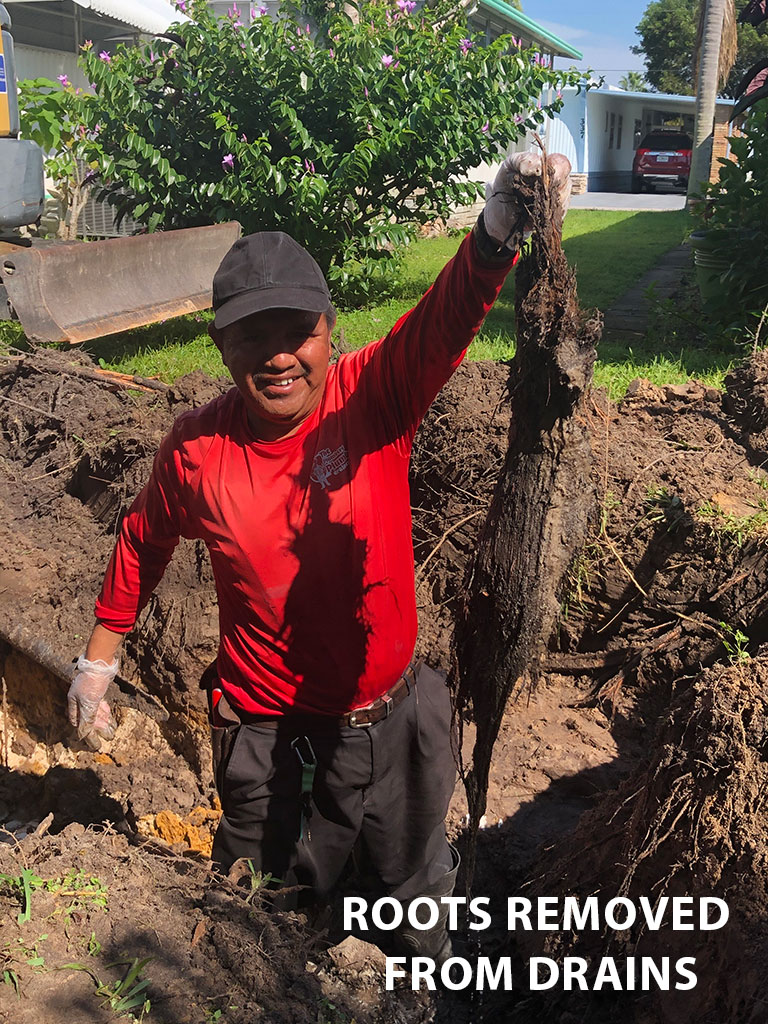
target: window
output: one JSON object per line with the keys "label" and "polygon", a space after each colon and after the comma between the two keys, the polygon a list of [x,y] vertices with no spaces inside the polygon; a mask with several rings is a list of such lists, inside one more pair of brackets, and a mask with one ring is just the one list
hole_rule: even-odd
{"label": "window", "polygon": [[618,118],[617,141],[616,146],[617,150],[621,148],[622,143],[623,121],[623,116],[619,114]]}
{"label": "window", "polygon": [[616,115],[612,112],[610,115],[610,128],[609,145],[609,149],[613,149],[614,147],[615,124],[616,120]]}

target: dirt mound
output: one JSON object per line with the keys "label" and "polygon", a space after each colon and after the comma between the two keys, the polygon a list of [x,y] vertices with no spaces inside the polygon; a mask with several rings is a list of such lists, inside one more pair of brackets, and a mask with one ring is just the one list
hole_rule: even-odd
{"label": "dirt mound", "polygon": [[[693,687],[702,669],[753,653],[768,639],[768,599],[765,588],[768,523],[768,480],[763,465],[761,394],[768,394],[768,360],[760,357],[732,376],[728,396],[698,384],[662,389],[638,381],[618,407],[596,392],[586,411],[600,505],[586,549],[576,561],[538,692],[520,694],[505,716],[492,767],[486,825],[481,835],[476,892],[515,893],[541,875],[541,844],[578,887],[587,883],[563,852],[581,849],[567,836],[603,799],[613,800],[592,821],[594,848],[581,854],[607,894],[624,879],[609,859],[619,854],[606,811],[635,791],[619,788],[632,774],[662,800],[677,767],[663,752],[676,744],[692,777],[675,791],[692,799],[673,832],[680,868],[669,884],[682,886],[687,877],[729,893],[734,920],[746,904],[730,894],[740,867],[754,910],[739,921],[750,944],[765,947],[759,928],[762,853],[748,859],[748,835],[738,827],[753,812],[736,803],[720,846],[685,830],[707,768],[696,763],[696,746],[716,771],[706,790],[725,800],[723,760],[707,741],[707,713],[716,717],[728,758],[760,757],[758,702],[764,659],[754,671],[714,669]],[[63,714],[66,683],[5,644],[0,651],[6,693],[0,712],[0,820],[21,843],[29,867],[43,879],[66,875],[67,863],[47,865],[64,828],[108,821],[121,830],[120,838],[79,831],[65,851],[73,868],[101,876],[110,862],[121,877],[114,906],[126,906],[121,926],[139,933],[150,919],[162,937],[133,944],[103,936],[86,915],[82,923],[110,953],[93,972],[99,977],[115,959],[162,954],[179,976],[207,969],[195,949],[206,948],[208,975],[226,979],[216,991],[194,978],[201,1002],[232,989],[232,1005],[264,1008],[265,1020],[340,1021],[327,1006],[350,989],[355,974],[305,952],[306,933],[291,920],[253,940],[250,903],[221,941],[219,954],[162,919],[184,913],[192,935],[210,900],[196,861],[158,855],[133,845],[138,835],[162,837],[170,851],[207,850],[217,813],[208,765],[207,725],[197,679],[216,651],[217,617],[209,560],[201,545],[182,542],[164,579],[125,646],[126,696],[115,741],[97,755],[74,744]],[[64,671],[91,629],[93,604],[121,515],[148,475],[154,451],[175,415],[220,393],[228,385],[193,374],[168,390],[139,391],[99,379],[93,364],[79,354],[35,353],[0,367],[0,631],[22,624],[46,657]],[[503,455],[509,426],[508,366],[466,363],[440,395],[417,436],[413,459],[412,494],[421,634],[419,653],[447,669],[457,600]],[[729,1009],[716,1020],[740,1020],[727,944],[718,956],[706,947],[709,1004],[698,1003],[702,1022],[721,1004]],[[631,884],[654,884],[666,877],[668,840],[642,859]],[[359,998],[385,1021],[398,1021],[403,1003],[384,1003],[369,970],[370,991]],[[163,982],[154,988],[152,1019],[205,1021],[182,1008],[182,995],[161,1015]],[[155,720],[130,705],[130,683],[154,696],[169,713]],[[265,995],[252,991],[240,969],[243,947],[260,960]],[[40,988],[38,1020],[51,1013],[51,978],[41,982],[28,956],[21,966]],[[309,984],[312,994],[302,1016],[290,1017],[292,993]],[[276,955],[274,980],[268,959],[291,931],[295,965]],[[196,872],[192,898],[172,895],[181,871]],[[95,985],[88,974],[74,972],[82,997],[91,1012]],[[449,818],[460,840],[465,806],[458,788]],[[19,899],[6,888],[1,914],[14,923]],[[728,746],[740,720],[751,738],[741,752]],[[51,812],[51,838],[24,839]],[[28,950],[53,924],[35,918],[39,931],[21,936]],[[750,992],[752,968],[745,963],[732,973]],[[724,866],[706,876],[696,849]],[[154,901],[130,902],[131,880]],[[78,959],[59,934],[62,963]],[[763,778],[756,760],[739,784]],[[357,1003],[348,1003],[346,1018],[366,1019]],[[24,857],[14,865],[2,863],[0,874],[19,874]],[[637,799],[616,818],[630,826]],[[653,744],[658,721],[665,723],[662,747]],[[321,1017],[314,983],[334,979],[322,990]],[[17,1008],[12,982],[0,992]],[[552,868],[552,892],[563,891]]]}
{"label": "dirt mound", "polygon": [[762,435],[768,428],[768,352],[763,350],[755,353],[752,358],[734,369],[726,378],[727,406],[739,425],[750,435]]}
{"label": "dirt mound", "polygon": [[[747,633],[753,649],[768,638],[768,606],[761,582],[765,569],[768,528],[768,477],[756,452],[719,391],[696,383],[662,389],[638,380],[618,406],[596,391],[587,411],[600,509],[586,548],[574,563],[549,664],[550,670],[587,675],[613,698],[626,680],[671,679],[724,656],[737,631]],[[478,364],[459,372],[437,400],[417,437],[414,455],[413,505],[423,649],[433,663],[450,666],[450,638],[469,553],[473,551],[502,456],[509,416],[505,365]],[[743,395],[768,389],[768,360],[757,360],[745,369]]]}
{"label": "dirt mound", "polygon": [[[695,957],[696,988],[688,992],[645,992],[633,1008],[626,994],[620,997],[624,1020],[682,1024],[752,1024],[765,1019],[763,985],[768,963],[768,924],[765,913],[768,879],[768,818],[764,797],[768,781],[768,655],[730,667],[719,666],[707,671],[683,691],[660,729],[649,765],[636,772],[595,810],[585,815],[570,838],[568,854],[549,857],[531,895],[556,892],[580,899],[595,895],[602,906],[619,895],[638,904],[643,895],[658,909],[664,897],[717,897],[728,903],[730,918],[722,930],[698,931],[698,911],[691,930],[673,930],[671,913],[658,931],[640,924],[622,931],[577,931],[573,935],[540,933],[524,938],[526,952],[556,957],[581,956],[596,966],[602,956],[625,957]],[[569,1013],[590,1009],[590,1021],[615,1020],[617,1000],[604,991],[599,995],[567,994]],[[541,997],[540,1013],[552,997]],[[554,1004],[564,1007],[562,995]]]}
{"label": "dirt mound", "polygon": [[91,831],[73,824],[56,836],[30,836],[14,847],[0,844],[0,1019],[25,1024],[60,1024],[61,1020],[113,1021],[146,1019],[159,1024],[203,1024],[221,1019],[229,1024],[311,1024],[357,1020],[361,1024],[426,1020],[430,1000],[404,993],[398,1010],[390,1013],[392,995],[383,991],[381,970],[372,946],[346,944],[327,951],[318,944],[317,933],[298,915],[269,911],[257,879],[245,872],[243,885],[212,878],[205,863],[148,846],[138,847],[114,830]]}
{"label": "dirt mound", "polygon": [[[78,655],[93,625],[93,605],[121,518],[149,475],[155,451],[176,415],[221,393],[228,386],[193,373],[173,389],[142,391],[115,385],[109,378],[100,379],[91,361],[77,353],[40,352],[10,361],[0,376],[0,626],[23,623],[25,635],[58,658],[64,675],[70,659]],[[212,575],[203,545],[182,541],[163,581],[141,617],[139,628],[126,644],[121,673],[158,697],[171,715],[160,729],[170,750],[182,754],[197,773],[206,767],[199,748],[206,734],[204,701],[196,683],[215,653],[218,633]],[[49,742],[66,740],[66,732],[52,736],[50,716],[43,716]]]}

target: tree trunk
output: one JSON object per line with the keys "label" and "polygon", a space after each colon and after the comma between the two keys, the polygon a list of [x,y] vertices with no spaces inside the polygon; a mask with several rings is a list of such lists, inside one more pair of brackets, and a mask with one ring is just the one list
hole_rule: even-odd
{"label": "tree trunk", "polygon": [[515,685],[526,676],[534,683],[539,663],[558,617],[564,576],[584,542],[595,498],[591,477],[592,458],[586,423],[579,411],[589,392],[600,324],[599,314],[586,324],[578,305],[574,272],[569,268],[561,248],[561,219],[555,193],[544,179],[531,194],[535,229],[529,254],[518,267],[516,286],[517,352],[509,374],[514,406],[507,453],[469,575],[465,602],[456,630],[457,716],[470,712],[477,726],[471,769],[465,777],[470,814],[471,840],[465,857],[468,889],[474,868],[474,841],[485,806],[491,756],[507,700]]}
{"label": "tree trunk", "polygon": [[715,113],[720,73],[720,56],[723,27],[727,6],[733,7],[733,0],[704,0],[705,6],[701,36],[701,45],[697,62],[698,67],[693,151],[688,188],[688,203],[692,196],[699,194],[710,177]]}

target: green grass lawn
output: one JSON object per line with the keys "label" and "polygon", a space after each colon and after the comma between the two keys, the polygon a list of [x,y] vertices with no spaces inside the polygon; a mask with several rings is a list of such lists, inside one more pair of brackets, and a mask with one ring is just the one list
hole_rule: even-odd
{"label": "green grass lawn", "polygon": [[[565,219],[564,248],[570,262],[576,267],[581,306],[605,309],[632,285],[665,253],[683,240],[688,218],[684,212],[573,211]],[[105,366],[122,372],[159,377],[167,383],[197,368],[215,376],[225,373],[218,352],[205,331],[211,313],[181,318],[87,343],[83,347]],[[721,387],[723,375],[736,357],[733,350],[717,351],[700,347],[671,346],[669,341],[648,339],[631,350],[617,343],[600,345],[595,375],[596,385],[607,387],[613,398],[621,397],[631,379],[642,375],[659,384],[683,382],[692,375]],[[395,321],[416,302],[458,248],[461,240],[457,235],[414,241],[406,255],[403,282],[394,298],[371,308],[340,313],[336,334],[354,349],[385,334]],[[514,354],[514,280],[512,274],[468,354],[472,359],[508,359]]]}

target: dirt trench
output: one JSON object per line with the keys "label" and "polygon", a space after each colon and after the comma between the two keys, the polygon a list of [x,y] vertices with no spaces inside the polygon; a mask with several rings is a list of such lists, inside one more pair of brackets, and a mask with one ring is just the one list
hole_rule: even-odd
{"label": "dirt trench", "polygon": [[[745,659],[768,640],[765,570],[768,529],[768,404],[768,361],[761,355],[731,376],[726,395],[698,384],[662,389],[637,381],[618,407],[596,391],[586,410],[600,508],[586,548],[573,566],[542,683],[534,693],[519,689],[508,706],[492,763],[487,815],[481,835],[475,892],[515,893],[545,872],[558,893],[579,865],[559,867],[581,827],[601,833],[620,788],[645,779],[664,744],[671,710],[693,699],[703,669]],[[52,883],[72,869],[103,877],[125,926],[133,926],[138,939],[98,932],[110,916],[91,906],[63,914],[58,904],[42,904],[41,916],[18,926],[19,892],[6,885],[0,905],[4,931],[0,947],[43,1024],[55,1018],[43,992],[55,988],[43,967],[15,954],[45,932],[49,964],[73,956],[71,914],[78,913],[84,944],[92,929],[105,953],[86,963],[101,970],[119,955],[132,959],[152,955],[157,977],[176,972],[192,979],[187,1017],[163,1008],[164,982],[153,982],[152,1020],[267,1020],[392,1021],[408,1006],[383,991],[369,947],[329,961],[322,930],[270,915],[266,941],[256,943],[260,984],[250,994],[237,954],[203,940],[198,926],[214,893],[204,862],[217,817],[199,676],[216,652],[216,603],[207,555],[200,545],[184,542],[126,646],[123,676],[157,698],[169,713],[163,722],[126,705],[117,709],[120,725],[114,744],[95,754],[74,743],[63,713],[66,684],[5,644],[0,651],[5,687],[0,723],[0,819],[7,832],[0,873],[13,877],[26,868]],[[122,513],[149,473],[154,450],[176,414],[218,395],[227,385],[193,374],[166,392],[138,392],[91,379],[93,365],[80,354],[40,353],[8,360],[0,369],[0,627],[19,625],[65,663],[78,655],[92,624],[92,607]],[[412,497],[421,655],[446,672],[451,666],[451,638],[466,565],[490,498],[508,435],[507,366],[465,363],[438,398],[418,434],[413,458]],[[236,891],[235,947],[252,943],[254,905]],[[201,945],[231,999],[225,1004],[200,981]],[[658,1005],[651,1009],[624,998],[622,1017],[646,1024],[667,1019]],[[458,786],[448,820],[460,844],[466,806]],[[67,978],[84,999],[92,1000],[93,978],[80,970]],[[489,954],[507,950],[507,935],[491,928],[482,941]],[[712,965],[724,985],[709,987],[711,1002],[727,989],[728,961],[721,958]],[[0,1005],[18,1008],[13,980],[0,986]],[[502,1003],[505,1015],[525,1006],[525,992],[514,992]],[[272,948],[284,942],[292,959],[290,971]],[[489,999],[473,1020],[497,1013],[498,1000]],[[419,1003],[410,1020],[444,1011]],[[754,759],[764,756],[754,734],[747,743]],[[608,871],[600,877],[607,893],[616,880]],[[728,1022],[751,1019],[743,1005]],[[185,923],[178,930],[165,919],[179,914]],[[364,976],[363,995],[354,988],[357,974]],[[183,914],[179,887],[189,887]],[[41,820],[48,836],[33,835]]]}

